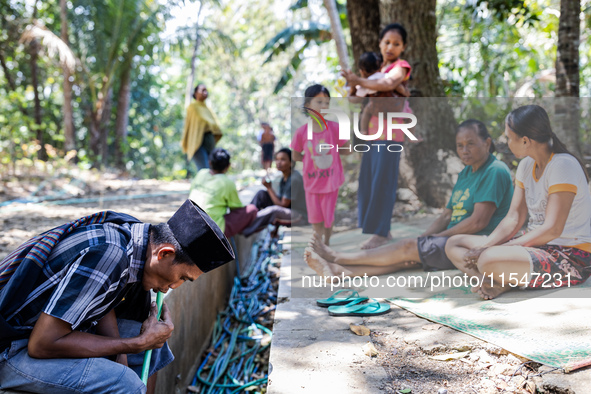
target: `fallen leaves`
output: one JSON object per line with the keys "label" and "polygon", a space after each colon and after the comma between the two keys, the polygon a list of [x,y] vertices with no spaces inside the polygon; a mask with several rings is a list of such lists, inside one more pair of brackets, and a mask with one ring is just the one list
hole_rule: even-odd
{"label": "fallen leaves", "polygon": [[423,326],[422,327],[423,330],[434,331],[438,330],[444,326],[440,324],[431,323]]}
{"label": "fallen leaves", "polygon": [[534,394],[536,393],[536,386],[534,382],[530,380],[528,380],[527,382],[526,380],[525,388],[529,393]]}
{"label": "fallen leaves", "polygon": [[363,353],[370,357],[374,357],[378,355],[379,353],[378,351],[373,344],[374,343],[368,342],[362,347]]}
{"label": "fallen leaves", "polygon": [[462,358],[466,356],[471,352],[467,351],[465,352],[452,353],[446,354],[433,356],[429,356],[429,358],[434,360],[441,361],[457,360]]}
{"label": "fallen leaves", "polygon": [[362,325],[355,325],[351,323],[349,325],[350,330],[354,333],[359,336],[369,336],[371,332],[366,326]]}

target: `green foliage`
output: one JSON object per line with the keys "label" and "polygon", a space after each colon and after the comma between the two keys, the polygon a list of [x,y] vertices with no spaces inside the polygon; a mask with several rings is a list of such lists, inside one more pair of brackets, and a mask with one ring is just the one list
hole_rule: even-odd
{"label": "green foliage", "polygon": [[[60,70],[54,67],[51,61],[40,56],[37,63],[39,72],[37,76],[40,84],[41,112],[41,120],[40,125],[35,124],[34,119],[33,89],[31,77],[31,60],[30,47],[19,44],[19,40],[24,31],[26,25],[33,19],[22,2],[2,2],[0,6],[0,62],[2,66],[0,89],[0,162],[5,163],[13,162],[26,157],[35,157],[41,146],[35,141],[37,129],[45,130],[46,143],[59,145],[64,138],[58,126],[61,120],[61,104],[59,100],[60,90]],[[47,24],[50,28],[60,16],[51,12],[51,2],[40,4],[38,12],[48,14]]]}
{"label": "green foliage", "polygon": [[[297,71],[305,57],[306,49],[322,46],[327,43],[332,43],[332,35],[328,21],[324,23],[316,21],[312,17],[314,10],[307,0],[299,0],[290,7],[290,10],[295,11],[303,9],[312,15],[304,17],[305,22],[295,23],[286,27],[270,40],[263,47],[262,52],[268,54],[265,63],[269,62],[275,58],[278,54],[286,53],[290,53],[290,59],[283,71],[279,80],[275,86],[273,93],[276,94],[281,91],[292,78],[296,75]],[[337,1],[336,3],[344,33],[348,36],[349,30],[346,7],[344,3]],[[328,67],[332,70],[337,71],[338,59],[335,65]],[[320,9],[323,14],[326,14],[326,11],[322,5]],[[326,15],[322,15],[323,20]],[[322,67],[326,67],[325,63]]]}
{"label": "green foliage", "polygon": [[466,3],[466,9],[473,12],[477,12],[480,10],[488,10],[497,21],[502,22],[510,18],[516,19],[518,23],[532,25],[540,20],[539,18],[539,14],[533,11],[532,7],[528,6],[526,1],[522,0],[478,0],[474,3]]}
{"label": "green foliage", "polygon": [[[183,178],[194,172],[194,167],[181,152],[180,141],[185,114],[184,97],[196,31],[195,20],[188,20],[172,34],[166,28],[175,8],[195,5],[196,1],[118,0],[70,0],[68,4],[69,44],[79,61],[73,76],[73,104],[78,166],[89,167],[97,160],[90,143],[92,119],[101,108],[107,111],[100,124],[107,137],[106,166],[116,165],[115,134],[118,101],[124,72],[131,71],[131,96],[127,132],[121,152],[126,170],[134,177]],[[232,172],[247,171],[251,179],[255,176],[250,170],[259,169],[260,149],[255,137],[261,121],[270,121],[278,138],[277,148],[290,143],[290,97],[297,96],[311,83],[321,83],[331,88],[338,71],[338,60],[322,0],[294,0],[290,2],[259,0],[204,1],[199,26],[196,80],[206,83],[210,91],[209,106],[218,115],[224,136],[218,144],[232,153]],[[553,76],[560,0],[452,0],[437,2],[439,67],[447,95],[476,97],[553,96]],[[33,13],[31,2],[4,0],[0,5],[0,164],[7,164],[34,160],[40,147],[36,140],[37,129],[42,131],[51,161],[64,156],[63,105],[63,69],[41,44],[37,65],[41,106],[41,125],[35,123],[30,45],[18,42],[26,27],[32,23]],[[581,96],[590,96],[591,61],[591,1],[582,0],[585,28],[581,38]],[[58,0],[37,2],[36,19],[55,35],[60,36],[60,9]],[[468,104],[456,116],[492,119],[489,125],[496,138],[502,119],[495,118],[494,110],[477,100]],[[345,35],[350,36],[344,0],[336,1]],[[588,128],[588,115],[584,109],[582,123]]]}
{"label": "green foliage", "polygon": [[[313,43],[317,45],[327,42],[331,39],[330,26],[314,22],[305,22],[305,23],[287,27],[266,43],[262,50],[263,53],[269,53],[263,64],[270,62],[276,55],[286,52],[291,46],[298,47],[294,52],[288,65],[283,72],[272,93],[277,94],[292,78],[302,62],[305,50]],[[295,42],[301,43],[295,46]]]}
{"label": "green foliage", "polygon": [[441,75],[448,95],[478,96],[497,97],[495,96],[533,95],[537,96],[551,93],[553,88],[549,75],[554,65],[558,20],[553,12],[548,12],[555,4],[549,1],[528,2],[528,6],[524,7],[521,1],[509,0],[471,2],[466,0],[458,0],[442,4],[438,9],[438,22],[440,26],[438,42]]}
{"label": "green foliage", "polygon": [[308,7],[308,0],[296,0],[296,2],[289,8],[291,12],[292,11],[299,9],[306,8]]}
{"label": "green foliage", "polygon": [[273,56],[286,51],[298,38],[303,38],[305,42],[302,48],[306,47],[311,42],[315,42],[316,44],[320,44],[331,39],[330,26],[314,22],[306,22],[290,26],[289,26],[281,31],[274,37],[263,47],[262,52],[271,52],[264,63],[266,63],[272,60]]}

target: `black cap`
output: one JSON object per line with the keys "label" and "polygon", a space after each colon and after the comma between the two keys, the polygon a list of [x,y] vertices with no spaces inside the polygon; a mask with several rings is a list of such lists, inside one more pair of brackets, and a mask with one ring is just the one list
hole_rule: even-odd
{"label": "black cap", "polygon": [[227,239],[216,223],[192,200],[187,199],[183,204],[167,222],[174,236],[184,250],[198,267],[205,273],[223,265],[235,258],[233,251]]}

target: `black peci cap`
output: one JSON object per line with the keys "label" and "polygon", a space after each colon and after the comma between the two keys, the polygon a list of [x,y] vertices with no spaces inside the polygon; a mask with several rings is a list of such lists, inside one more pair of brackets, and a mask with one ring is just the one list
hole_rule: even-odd
{"label": "black peci cap", "polygon": [[216,223],[196,204],[188,198],[167,222],[173,234],[183,249],[190,257],[197,266],[205,273],[223,265],[235,258],[233,251],[227,239]]}

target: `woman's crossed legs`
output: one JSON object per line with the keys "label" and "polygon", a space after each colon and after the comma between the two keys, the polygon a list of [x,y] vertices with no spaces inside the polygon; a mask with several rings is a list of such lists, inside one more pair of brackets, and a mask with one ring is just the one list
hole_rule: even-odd
{"label": "woman's crossed legs", "polygon": [[494,246],[484,249],[477,258],[468,261],[464,260],[465,255],[469,250],[481,248],[486,241],[486,236],[464,235],[459,235],[449,238],[445,250],[448,257],[459,270],[471,276],[480,277],[480,285],[473,287],[472,291],[479,294],[483,299],[492,299],[513,288],[528,284],[531,272],[530,255],[526,248],[522,246]]}

